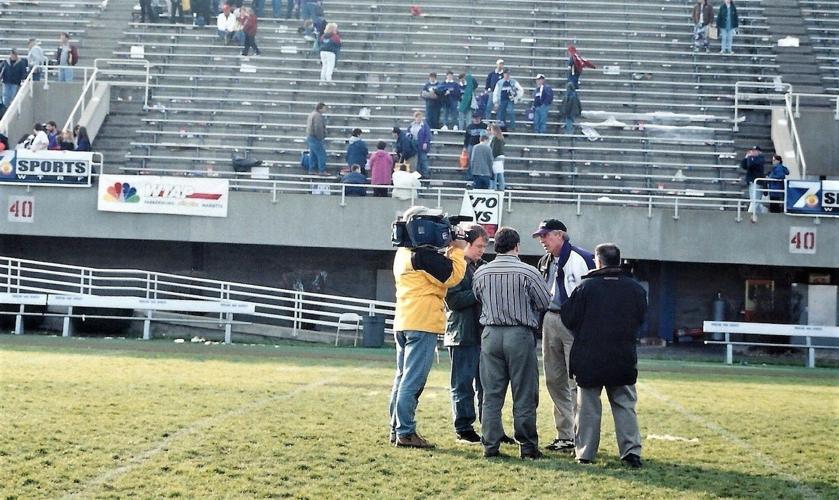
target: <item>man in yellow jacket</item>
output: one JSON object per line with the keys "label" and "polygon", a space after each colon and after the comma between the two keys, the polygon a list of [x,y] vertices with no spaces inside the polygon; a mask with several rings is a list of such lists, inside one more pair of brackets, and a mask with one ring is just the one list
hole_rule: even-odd
{"label": "man in yellow jacket", "polygon": [[[399,447],[430,448],[435,447],[417,433],[415,415],[418,399],[424,387],[432,365],[438,335],[445,334],[446,324],[444,301],[448,288],[455,286],[464,278],[466,266],[464,251],[467,243],[463,240],[455,240],[443,251],[422,247],[411,249],[402,247],[397,250],[393,266],[396,288],[396,307],[394,325],[394,335],[397,351],[397,367],[389,407],[391,431],[390,442]],[[421,206],[414,206],[405,211],[403,218],[408,221],[414,216],[433,215],[437,212]]]}

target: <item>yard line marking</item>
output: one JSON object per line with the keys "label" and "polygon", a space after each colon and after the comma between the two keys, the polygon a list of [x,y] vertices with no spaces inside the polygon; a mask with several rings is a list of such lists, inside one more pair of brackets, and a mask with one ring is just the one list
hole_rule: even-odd
{"label": "yard line marking", "polygon": [[795,489],[806,498],[813,499],[823,498],[796,476],[785,471],[769,457],[741,438],[719,424],[704,417],[699,416],[691,412],[676,401],[660,393],[647,384],[638,382],[638,387],[643,389],[644,393],[670,406],[678,413],[689,420],[704,427],[740,447],[753,456],[755,460],[776,475],[795,484]]}
{"label": "yard line marking", "polygon": [[301,393],[337,381],[334,379],[326,379],[299,387],[289,392],[252,402],[218,415],[207,417],[197,421],[189,427],[180,430],[166,437],[155,446],[144,451],[125,464],[110,470],[83,485],[80,490],[62,496],[63,500],[75,499],[84,494],[90,489],[95,488],[120,477],[132,471],[163,451],[173,442],[183,437],[208,428],[229,418],[239,416],[254,411],[271,403],[288,399],[296,396]]}

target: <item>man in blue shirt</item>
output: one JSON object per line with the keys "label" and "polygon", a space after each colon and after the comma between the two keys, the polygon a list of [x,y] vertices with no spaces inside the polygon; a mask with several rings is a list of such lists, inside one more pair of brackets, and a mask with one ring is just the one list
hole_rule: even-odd
{"label": "man in blue shirt", "polygon": [[355,163],[351,168],[351,172],[343,176],[341,180],[341,184],[361,185],[357,187],[345,187],[344,189],[347,196],[366,196],[366,187],[363,186],[367,184],[367,179],[365,175],[361,173],[361,166]]}
{"label": "man in blue shirt", "polygon": [[535,133],[541,134],[546,132],[547,119],[549,108],[553,101],[554,95],[552,88],[545,83],[545,77],[542,73],[536,76],[536,87],[534,90],[534,99],[533,103],[534,109],[533,129]]}
{"label": "man in blue shirt", "polygon": [[445,99],[440,85],[437,79],[437,74],[433,72],[429,74],[428,80],[424,85],[421,92],[421,96],[425,103],[425,114],[428,124],[432,129],[436,129],[440,128],[440,113]]}

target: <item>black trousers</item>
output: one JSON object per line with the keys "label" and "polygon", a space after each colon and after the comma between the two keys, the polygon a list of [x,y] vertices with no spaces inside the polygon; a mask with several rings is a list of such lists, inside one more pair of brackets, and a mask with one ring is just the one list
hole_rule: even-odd
{"label": "black trousers", "polygon": [[153,9],[151,5],[151,0],[140,0],[141,16],[141,22],[155,22],[155,17]]}
{"label": "black trousers", "polygon": [[170,22],[173,23],[175,22],[176,11],[177,13],[177,22],[183,23],[183,6],[181,0],[170,0],[171,7],[170,16]]}
{"label": "black trousers", "polygon": [[254,53],[258,55],[260,51],[259,50],[256,44],[255,35],[251,36],[252,35],[245,34],[244,46],[242,54],[247,56],[251,47],[254,49]]}

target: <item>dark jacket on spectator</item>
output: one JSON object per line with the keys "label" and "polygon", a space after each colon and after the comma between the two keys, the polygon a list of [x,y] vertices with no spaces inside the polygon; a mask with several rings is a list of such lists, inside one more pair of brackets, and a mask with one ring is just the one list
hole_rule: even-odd
{"label": "dark jacket on spectator", "polygon": [[320,140],[324,140],[327,136],[326,121],[322,114],[318,111],[314,109],[310,114],[307,120],[306,134]]}
{"label": "dark jacket on spectator", "polygon": [[573,86],[573,84],[568,84],[565,94],[563,96],[559,106],[559,112],[560,118],[563,122],[568,118],[575,118],[580,117],[582,113],[580,101],[576,91]]}
{"label": "dark jacket on spectator", "polygon": [[741,160],[740,167],[746,171],[745,181],[747,185],[751,184],[756,179],[764,177],[765,171],[765,156],[761,153],[754,156],[746,156]]}
{"label": "dark jacket on spectator", "polygon": [[637,380],[637,367],[636,338],[646,313],[647,306],[646,293],[642,287],[618,267],[607,267],[589,272],[560,309],[562,323],[573,333],[574,339],[570,354],[570,373],[580,387],[616,386],[633,385]]}
{"label": "dark jacket on spectator", "polygon": [[405,131],[400,130],[397,137],[394,150],[402,161],[407,160],[413,157],[417,154],[417,148],[412,139]]}
{"label": "dark jacket on spectator", "polygon": [[486,79],[485,85],[485,89],[491,93],[494,89],[496,84],[503,76],[503,72],[499,72],[495,69],[489,73]]}
{"label": "dark jacket on spectator", "polygon": [[704,13],[702,26],[706,26],[713,22],[713,8],[710,3],[711,2],[706,2],[701,8],[699,4],[695,4],[693,9],[692,16],[691,16],[694,24],[698,23],[700,18],[700,7]]}
{"label": "dark jacket on spectator", "polygon": [[255,36],[257,32],[258,21],[255,13],[250,13],[250,14],[240,17],[240,21],[242,25],[242,31],[249,36]]}
{"label": "dark jacket on spectator", "polygon": [[412,138],[415,141],[418,151],[422,151],[426,153],[430,152],[430,146],[432,137],[432,133],[428,122],[424,120],[417,134],[417,136]]}
{"label": "dark jacket on spectator", "polygon": [[449,106],[456,106],[460,99],[461,95],[461,91],[459,83],[455,81],[450,82],[443,82],[442,85],[443,90],[446,101]]}
{"label": "dark jacket on spectator", "polygon": [[2,82],[5,84],[21,85],[21,81],[25,79],[28,73],[26,60],[22,58],[18,58],[17,61],[12,62],[10,59],[4,60],[0,66],[0,71],[2,71]]}
{"label": "dark jacket on spectator", "polygon": [[736,7],[733,1],[730,5],[731,11],[731,26],[726,26],[726,20],[728,13],[729,7],[723,3],[719,8],[716,24],[719,29],[735,29],[739,27],[739,20]]}
{"label": "dark jacket on spectator", "polygon": [[326,34],[322,35],[319,40],[320,41],[319,45],[320,51],[332,52],[336,54],[336,59],[340,52],[342,45],[342,40],[337,32],[328,35]]}
{"label": "dark jacket on spectator", "polygon": [[[342,177],[341,182],[344,184],[349,184],[362,185],[367,184],[367,179],[365,175],[359,172],[350,172]],[[363,187],[350,187],[344,188],[347,196],[366,196],[366,188],[362,186]]]}
{"label": "dark jacket on spectator", "polygon": [[447,324],[444,339],[444,346],[473,346],[480,345],[481,326],[479,322],[481,306],[477,300],[472,289],[472,283],[474,272],[487,262],[480,259],[476,262],[467,262],[465,276],[461,282],[448,290],[445,300],[447,312]]}
{"label": "dark jacket on spectator", "polygon": [[542,105],[551,105],[553,101],[554,97],[554,93],[552,89],[549,85],[545,84],[541,96],[536,96],[539,89],[538,86],[534,89],[534,107],[538,107]]}
{"label": "dark jacket on spectator", "polygon": [[487,125],[483,122],[476,123],[471,123],[466,127],[464,135],[464,147],[470,146],[474,146],[480,142],[480,137],[487,129]]}
{"label": "dark jacket on spectator", "polygon": [[89,140],[83,138],[79,138],[77,142],[76,151],[86,151],[88,152],[92,150],[91,144],[90,144]]}
{"label": "dark jacket on spectator", "polygon": [[346,160],[348,167],[357,164],[363,168],[366,164],[369,151],[365,142],[361,139],[357,137],[350,137],[346,152]]}
{"label": "dark jacket on spectator", "polygon": [[477,88],[478,84],[472,74],[467,74],[464,79],[466,83],[462,86],[459,85],[461,94],[458,110],[461,112],[466,112],[471,109],[472,101],[474,94],[474,90]]}
{"label": "dark jacket on spectator", "polygon": [[[767,181],[767,188],[773,190],[784,190],[784,183],[783,181],[790,173],[787,167],[782,163],[773,166],[767,177],[774,179],[779,179],[776,181]],[[769,192],[770,199],[776,200],[783,199],[784,195],[782,192]]]}

